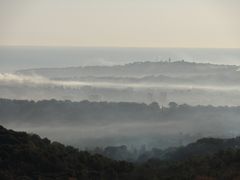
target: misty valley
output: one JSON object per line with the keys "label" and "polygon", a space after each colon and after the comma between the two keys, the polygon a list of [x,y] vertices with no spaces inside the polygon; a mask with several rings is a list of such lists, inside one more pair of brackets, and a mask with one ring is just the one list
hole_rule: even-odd
{"label": "misty valley", "polygon": [[[143,179],[202,179],[206,178],[229,179],[240,176],[237,166],[239,165],[240,107],[240,66],[180,61],[173,61],[169,60],[154,62],[149,61],[128,63],[123,65],[101,66],[86,66],[59,68],[43,68],[18,70],[11,73],[0,73],[0,121],[2,126],[0,130],[0,168],[0,176],[6,179],[15,179],[22,176],[28,172],[26,178],[33,179]],[[22,167],[16,169],[18,162],[22,162]],[[222,169],[222,174],[216,169]],[[36,161],[40,165],[33,165]],[[189,167],[191,171],[185,172]]]}

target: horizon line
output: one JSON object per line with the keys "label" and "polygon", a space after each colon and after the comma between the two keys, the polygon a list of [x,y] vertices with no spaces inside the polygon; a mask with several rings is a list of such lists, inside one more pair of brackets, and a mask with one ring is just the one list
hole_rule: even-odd
{"label": "horizon line", "polygon": [[160,47],[150,46],[145,46],[147,47],[141,46],[90,46],[72,45],[0,45],[0,47],[32,47],[49,48],[53,48],[57,47],[62,48],[110,48],[115,49],[113,48],[126,49],[240,49],[240,47],[174,47],[168,46],[170,47],[164,46]]}

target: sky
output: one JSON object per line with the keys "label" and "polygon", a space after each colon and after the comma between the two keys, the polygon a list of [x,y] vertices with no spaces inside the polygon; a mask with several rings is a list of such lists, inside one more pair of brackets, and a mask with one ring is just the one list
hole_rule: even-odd
{"label": "sky", "polygon": [[170,47],[193,48],[240,48],[240,0],[0,0],[0,46],[52,46],[121,47]]}

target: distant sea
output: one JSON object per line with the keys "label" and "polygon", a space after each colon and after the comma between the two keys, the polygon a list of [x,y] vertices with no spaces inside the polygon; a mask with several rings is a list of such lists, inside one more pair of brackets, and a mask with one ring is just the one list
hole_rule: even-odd
{"label": "distant sea", "polygon": [[62,67],[77,66],[100,65],[111,65],[124,64],[132,62],[141,61],[168,61],[170,57],[172,61],[184,60],[186,61],[206,63],[223,64],[231,64],[240,65],[240,49],[196,49],[174,48],[97,48],[67,47],[0,47],[0,72],[13,72],[19,69],[37,68],[46,67]]}

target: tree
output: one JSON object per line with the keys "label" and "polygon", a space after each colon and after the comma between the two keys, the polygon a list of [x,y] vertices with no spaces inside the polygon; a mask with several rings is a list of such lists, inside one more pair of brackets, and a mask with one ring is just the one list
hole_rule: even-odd
{"label": "tree", "polygon": [[178,106],[179,105],[175,102],[169,102],[169,104],[168,104],[170,109],[176,109]]}

